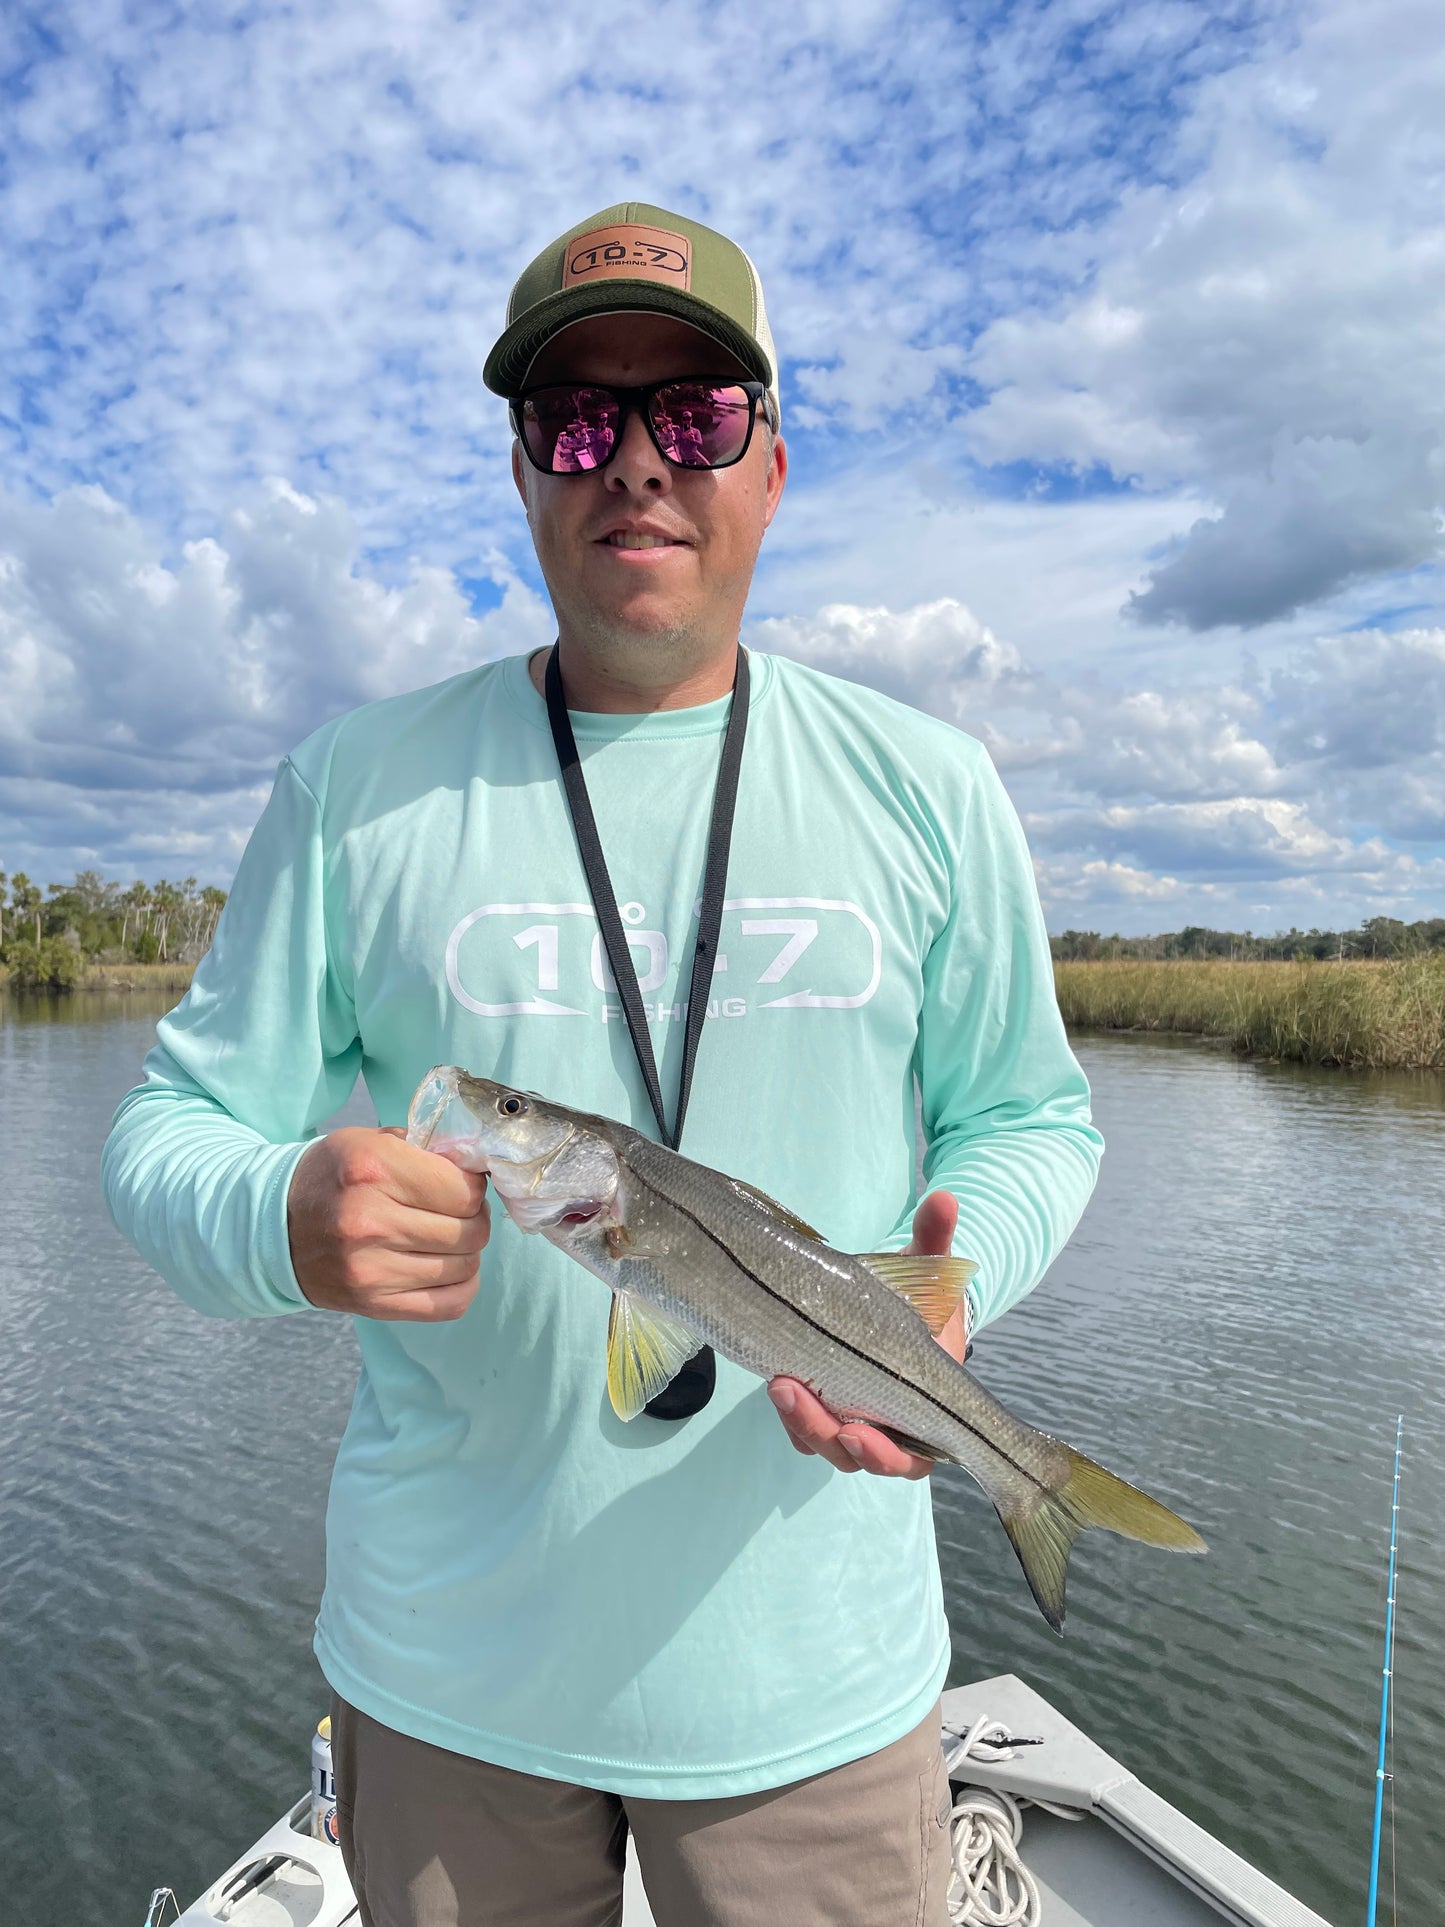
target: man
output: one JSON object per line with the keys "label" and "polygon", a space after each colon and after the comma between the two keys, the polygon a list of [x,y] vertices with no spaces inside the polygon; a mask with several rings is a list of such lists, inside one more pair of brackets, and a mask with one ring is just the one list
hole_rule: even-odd
{"label": "man", "polygon": [[[284,760],[206,961],[116,1118],[104,1165],[115,1220],[192,1303],[219,1314],[266,1315],[312,1306],[355,1314],[364,1364],[333,1480],[317,1652],[331,1686],[341,1835],[366,1922],[382,1927],[615,1924],[629,1828],[659,1927],[941,1927],[949,1865],[937,1701],[949,1660],[923,1461],[867,1425],[842,1425],[798,1382],[762,1384],[723,1360],[622,1426],[603,1389],[608,1293],[544,1242],[489,1214],[482,1181],[399,1139],[410,1093],[432,1063],[448,1062],[670,1135],[676,1123],[697,928],[720,899],[683,1150],[774,1194],[846,1249],[957,1248],[979,1262],[970,1309],[977,1326],[1034,1284],[1077,1220],[1094,1178],[1100,1144],[1055,1009],[1047,946],[1022,833],[980,746],[945,725],[861,689],[737,646],[756,555],[786,483],[774,353],[753,264],[730,240],[678,214],[627,204],[594,215],[545,249],[520,277],[484,379],[513,402],[513,471],[557,618],[558,643],[339,718]],[[585,390],[614,437],[605,461],[580,472],[560,442]],[[313,1136],[362,1072],[387,1129]],[[921,1091],[931,1193],[914,1208],[914,1080]],[[638,984],[635,1044],[610,958],[622,944]],[[687,450],[657,433],[686,406],[707,428]],[[743,727],[734,816],[719,805]]]}

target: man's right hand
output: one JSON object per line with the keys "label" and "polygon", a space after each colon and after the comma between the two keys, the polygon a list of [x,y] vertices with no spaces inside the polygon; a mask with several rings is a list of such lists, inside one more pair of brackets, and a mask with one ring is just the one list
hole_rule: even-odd
{"label": "man's right hand", "polygon": [[288,1227],[293,1268],[304,1295],[315,1306],[380,1320],[443,1321],[461,1317],[479,1288],[479,1254],[488,1241],[490,1224],[485,1178],[407,1143],[401,1127],[340,1129],[314,1142],[297,1162],[288,1194]]}

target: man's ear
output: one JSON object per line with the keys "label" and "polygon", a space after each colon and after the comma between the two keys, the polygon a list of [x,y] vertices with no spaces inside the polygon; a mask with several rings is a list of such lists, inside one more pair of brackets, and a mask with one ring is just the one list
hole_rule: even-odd
{"label": "man's ear", "polygon": [[787,479],[788,461],[786,446],[780,434],[774,437],[766,483],[764,530],[769,526],[777,509]]}

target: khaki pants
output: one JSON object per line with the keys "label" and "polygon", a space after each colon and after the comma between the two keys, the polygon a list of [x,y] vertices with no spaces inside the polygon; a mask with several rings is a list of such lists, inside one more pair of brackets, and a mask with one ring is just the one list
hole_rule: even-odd
{"label": "khaki pants", "polygon": [[909,1734],[872,1755],[789,1785],[752,1795],[708,1800],[635,1799],[519,1773],[402,1736],[333,1696],[332,1741],[341,1847],[366,1927],[620,1927],[627,1833],[631,1831],[656,1927],[946,1927],[945,1897],[949,1879],[949,1790],[942,1756],[938,1708]]}

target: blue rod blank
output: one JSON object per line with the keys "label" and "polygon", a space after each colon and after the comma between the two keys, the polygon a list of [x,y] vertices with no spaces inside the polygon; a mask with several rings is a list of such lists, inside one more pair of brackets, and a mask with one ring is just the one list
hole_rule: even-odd
{"label": "blue rod blank", "polygon": [[1366,1927],[1376,1927],[1378,1894],[1378,1885],[1387,1736],[1389,1714],[1396,1585],[1396,1564],[1401,1446],[1403,1415],[1398,1415],[1393,1481],[1385,1643],[1382,1682],[1374,1815]]}

